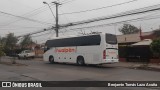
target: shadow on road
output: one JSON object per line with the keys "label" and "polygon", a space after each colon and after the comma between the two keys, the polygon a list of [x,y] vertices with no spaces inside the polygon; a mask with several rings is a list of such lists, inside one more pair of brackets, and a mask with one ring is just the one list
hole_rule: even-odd
{"label": "shadow on road", "polygon": [[89,64],[81,66],[77,65],[78,64],[66,63],[56,63],[52,64],[50,63],[46,63],[44,64],[54,65],[58,65],[70,67],[72,66],[75,67],[80,67],[84,68],[82,67],[89,68],[99,68],[108,69],[111,68],[109,69],[113,68],[117,68],[113,66],[107,66],[106,64],[104,65],[97,65]]}

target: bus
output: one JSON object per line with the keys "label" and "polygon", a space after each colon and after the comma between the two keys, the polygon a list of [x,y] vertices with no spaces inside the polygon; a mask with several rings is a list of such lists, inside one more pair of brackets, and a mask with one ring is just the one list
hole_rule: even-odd
{"label": "bus", "polygon": [[52,63],[56,63],[54,62],[63,63],[74,63],[79,65],[92,64],[101,65],[99,64],[115,63],[119,61],[118,56],[118,47],[116,35],[105,33],[101,33],[99,34],[95,34],[78,36],[72,37],[58,38],[50,40],[47,40],[45,45],[47,49],[43,56],[43,60]]}

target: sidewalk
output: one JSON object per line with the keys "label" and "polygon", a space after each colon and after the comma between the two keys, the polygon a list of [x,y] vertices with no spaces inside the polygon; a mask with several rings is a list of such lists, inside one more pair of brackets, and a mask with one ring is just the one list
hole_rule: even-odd
{"label": "sidewalk", "polygon": [[120,62],[118,63],[113,64],[118,67],[122,67],[136,69],[143,69],[147,70],[160,71],[160,64],[154,64],[148,63],[150,64],[138,62]]}

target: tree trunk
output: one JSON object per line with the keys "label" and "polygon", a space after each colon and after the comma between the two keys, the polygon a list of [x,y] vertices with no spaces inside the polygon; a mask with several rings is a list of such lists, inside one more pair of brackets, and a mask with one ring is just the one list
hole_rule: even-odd
{"label": "tree trunk", "polygon": [[0,58],[0,64],[1,62],[1,56]]}
{"label": "tree trunk", "polygon": [[12,59],[12,64],[16,64],[16,60],[14,56]]}

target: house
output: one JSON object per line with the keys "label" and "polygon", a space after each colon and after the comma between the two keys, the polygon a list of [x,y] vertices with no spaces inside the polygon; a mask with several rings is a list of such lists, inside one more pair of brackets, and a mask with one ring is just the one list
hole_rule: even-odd
{"label": "house", "polygon": [[34,48],[35,53],[36,57],[42,57],[44,53],[44,45],[42,44],[37,44]]}
{"label": "house", "polygon": [[118,44],[121,45],[130,45],[141,41],[145,39],[152,39],[152,40],[156,38],[155,34],[154,36],[154,31],[150,32],[145,32],[133,34],[121,35],[117,35]]}
{"label": "house", "polygon": [[121,35],[117,35],[117,40],[119,45],[130,45],[135,43],[141,41],[140,35],[137,33],[138,34],[133,34]]}
{"label": "house", "polygon": [[25,48],[25,49],[29,49],[35,52],[35,57],[42,57],[44,53],[43,47],[45,46],[43,44],[39,44],[33,43],[31,44],[30,44],[26,47]]}
{"label": "house", "polygon": [[158,38],[157,35],[157,31],[159,32],[160,30],[153,30],[155,31],[147,32],[142,32],[135,34],[121,35],[117,35],[117,38],[119,46],[119,53],[120,61],[128,61],[149,62],[149,61],[152,57],[153,54],[152,53],[150,49],[150,45],[152,41],[153,40],[157,38]]}

